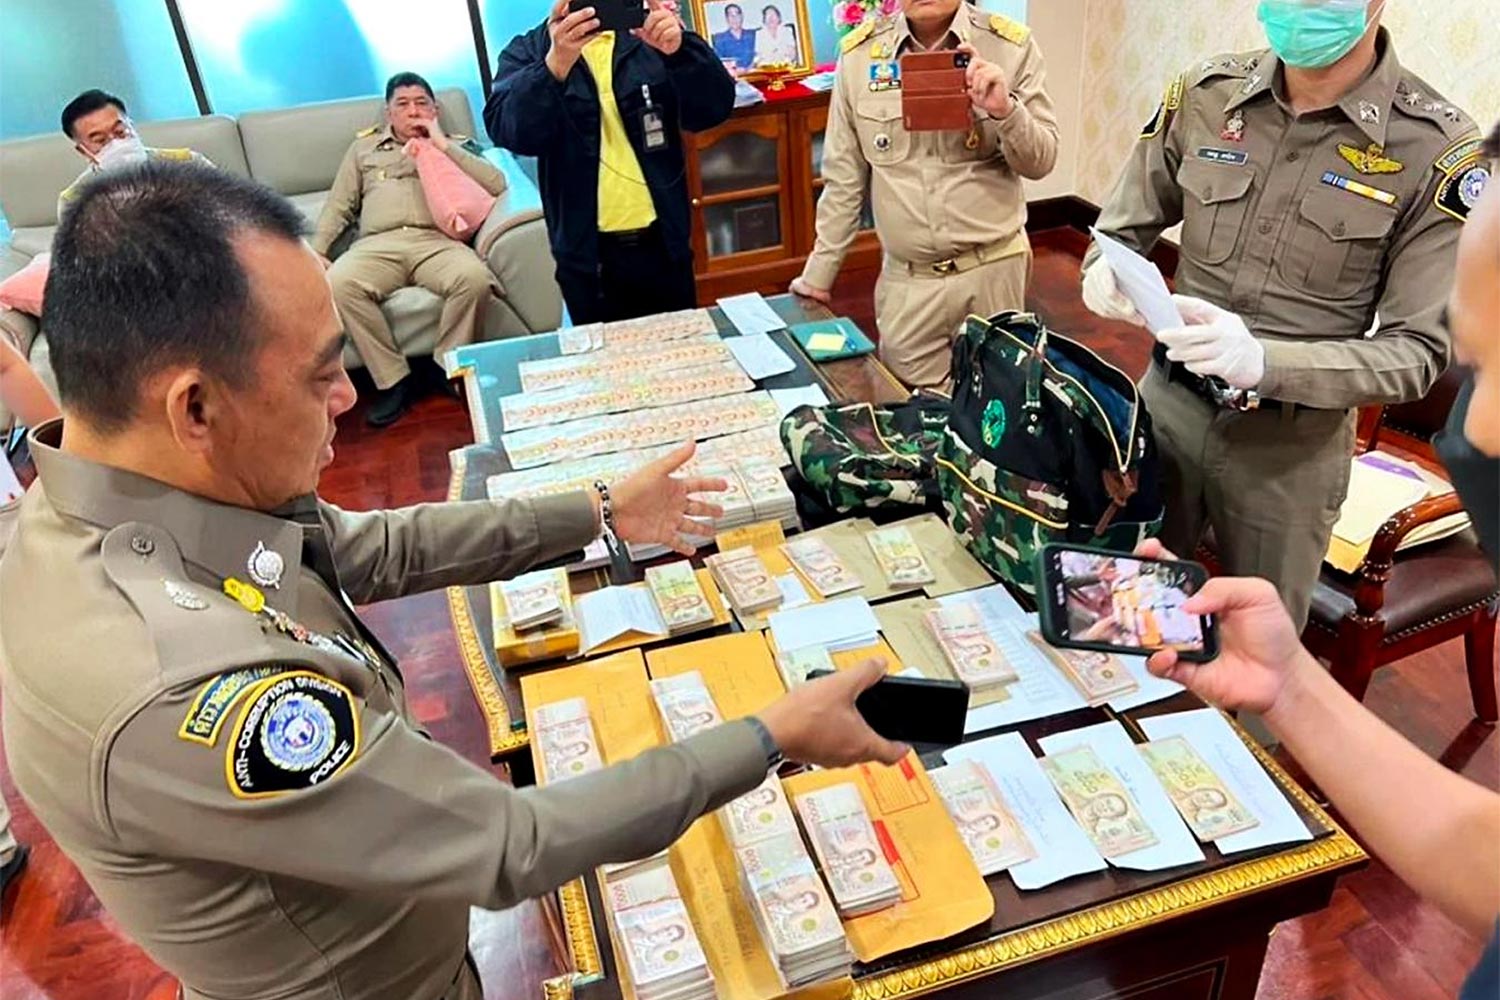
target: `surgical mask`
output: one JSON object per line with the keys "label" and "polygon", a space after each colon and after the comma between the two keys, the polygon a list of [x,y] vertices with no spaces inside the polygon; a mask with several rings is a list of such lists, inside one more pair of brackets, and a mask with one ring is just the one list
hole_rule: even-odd
{"label": "surgical mask", "polygon": [[101,170],[106,171],[129,166],[144,162],[148,156],[144,142],[137,136],[133,134],[124,138],[113,139],[97,154],[96,161]]}
{"label": "surgical mask", "polygon": [[1460,501],[1469,514],[1481,546],[1492,567],[1500,574],[1500,458],[1489,456],[1478,450],[1465,436],[1464,428],[1473,392],[1473,379],[1469,380],[1457,396],[1445,430],[1434,440],[1434,450],[1446,469]]}
{"label": "surgical mask", "polygon": [[1366,33],[1369,22],[1367,0],[1259,0],[1258,15],[1271,47],[1282,61],[1289,66],[1308,69],[1328,67],[1348,54]]}

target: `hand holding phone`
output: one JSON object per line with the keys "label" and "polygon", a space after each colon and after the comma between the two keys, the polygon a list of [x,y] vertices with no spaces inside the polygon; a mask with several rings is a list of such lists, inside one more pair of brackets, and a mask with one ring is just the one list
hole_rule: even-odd
{"label": "hand holding phone", "polygon": [[[886,675],[860,694],[856,701],[857,710],[875,732],[886,739],[900,742],[950,746],[962,743],[969,702],[969,689],[959,681]],[[832,675],[828,670],[810,672],[809,679]]]}
{"label": "hand holding phone", "polygon": [[1038,554],[1038,600],[1042,635],[1052,646],[1144,656],[1163,649],[1175,650],[1179,659],[1195,663],[1211,661],[1218,656],[1218,634],[1214,618],[1185,611],[1183,605],[1208,582],[1207,570],[1197,563],[1168,559],[1158,559],[1065,545],[1048,545]]}
{"label": "hand holding phone", "polygon": [[592,6],[599,24],[598,30],[606,31],[629,32],[643,27],[646,21],[646,9],[642,0],[569,0],[569,10],[576,13]]}

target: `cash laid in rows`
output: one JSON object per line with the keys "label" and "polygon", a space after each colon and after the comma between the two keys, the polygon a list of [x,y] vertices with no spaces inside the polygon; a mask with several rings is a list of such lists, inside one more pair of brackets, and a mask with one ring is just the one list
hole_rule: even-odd
{"label": "cash laid in rows", "polygon": [[1005,871],[1013,866],[1037,858],[1038,852],[985,767],[975,760],[957,762],[928,772],[939,796],[943,801],[978,869],[986,876]]}
{"label": "cash laid in rows", "polygon": [[814,536],[804,536],[788,540],[780,546],[782,552],[796,569],[821,596],[826,598],[858,589],[862,586],[861,580],[847,565],[833,548],[824,539]]}
{"label": "cash laid in rows", "polygon": [[735,361],[697,366],[670,372],[654,372],[606,377],[551,390],[518,393],[501,397],[500,408],[503,427],[507,432],[565,422],[598,415],[632,411],[650,406],[663,407],[750,391],[755,385]]}
{"label": "cash laid in rows", "polygon": [[539,776],[539,783],[548,784],[570,779],[602,769],[604,764],[586,700],[579,697],[541,705],[534,710],[533,719],[536,729],[532,736],[533,743],[540,750],[543,774]]}
{"label": "cash laid in rows", "polygon": [[903,526],[892,526],[868,532],[865,536],[890,587],[897,588],[921,586],[935,582],[936,577],[909,529]]}
{"label": "cash laid in rows", "polygon": [[560,350],[565,356],[604,349],[655,343],[717,334],[717,327],[707,309],[694,308],[633,319],[566,328],[558,331]]}
{"label": "cash laid in rows", "polygon": [[507,622],[511,628],[519,632],[550,625],[572,628],[570,592],[567,575],[554,569],[547,569],[526,574],[500,584]]}
{"label": "cash laid in rows", "polygon": [[1054,647],[1038,632],[1032,631],[1027,637],[1077,690],[1090,705],[1095,707],[1117,697],[1139,690],[1139,683],[1114,655],[1102,651],[1065,649]]}
{"label": "cash laid in rows", "polygon": [[752,614],[779,606],[782,601],[782,592],[767,566],[754,549],[745,546],[712,555],[705,559],[705,565],[737,614]]}
{"label": "cash laid in rows", "polygon": [[1104,763],[1091,747],[1082,746],[1046,756],[1040,764],[1073,816],[1104,858],[1114,858],[1158,843],[1158,836],[1143,817],[1139,806],[1115,774]]}
{"label": "cash laid in rows", "polygon": [[769,956],[787,987],[797,987],[848,976],[853,958],[840,919],[829,894],[799,836],[793,834],[766,838],[736,850],[741,882],[750,909]]}
{"label": "cash laid in rows", "polygon": [[734,356],[722,339],[716,336],[703,336],[685,340],[636,344],[598,350],[591,353],[519,362],[517,368],[523,392],[545,391],[604,377],[673,370],[729,361]]}
{"label": "cash laid in rows", "polygon": [[629,976],[638,1000],[708,1000],[716,995],[714,979],[699,938],[664,854],[606,878],[607,903]]}
{"label": "cash laid in rows", "polygon": [[850,781],[802,794],[796,798],[795,805],[810,839],[840,915],[845,918],[857,917],[892,906],[901,899],[901,886],[882,848],[858,787]]}
{"label": "cash laid in rows", "polygon": [[1200,841],[1209,842],[1257,827],[1261,821],[1230,791],[1228,786],[1184,737],[1174,736],[1149,742],[1137,748],[1166,791],[1182,818]]}

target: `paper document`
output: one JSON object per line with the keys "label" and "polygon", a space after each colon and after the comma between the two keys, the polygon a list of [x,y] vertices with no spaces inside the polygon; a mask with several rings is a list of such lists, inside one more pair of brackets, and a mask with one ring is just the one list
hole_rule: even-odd
{"label": "paper document", "polygon": [[621,587],[613,586],[574,598],[574,614],[578,624],[581,640],[581,651],[586,654],[603,644],[632,631],[650,635],[666,636],[669,631],[648,589],[639,587]]}
{"label": "paper document", "polygon": [[788,610],[808,605],[814,603],[811,596],[796,573],[787,573],[775,576],[775,582],[782,595],[781,610]]}
{"label": "paper document", "polygon": [[755,380],[760,380],[795,370],[795,364],[785,351],[765,334],[756,334],[739,337],[726,338],[724,342],[749,377]]}
{"label": "paper document", "polygon": [[1156,265],[1126,245],[1092,227],[1091,232],[1114,276],[1120,292],[1128,298],[1146,321],[1148,329],[1153,333],[1186,325],[1174,301],[1163,277]]}
{"label": "paper document", "polygon": [[778,649],[794,650],[820,644],[833,652],[873,645],[878,641],[879,624],[868,602],[860,596],[833,600],[796,609],[778,611],[770,615],[769,623],[772,639]]}
{"label": "paper document", "polygon": [[1011,866],[1009,874],[1018,889],[1025,891],[1040,889],[1076,875],[1105,870],[1107,864],[1069,813],[1020,734],[1009,733],[961,745],[945,752],[944,759],[949,762],[973,761],[985,767],[1002,792],[1038,854],[1035,859]]}
{"label": "paper document", "polygon": [[24,491],[10,462],[0,455],[0,504],[12,502],[22,496]]}
{"label": "paper document", "polygon": [[831,401],[821,386],[809,384],[809,386],[787,389],[770,389],[769,394],[778,407],[782,419],[793,410],[802,405],[817,407],[830,406]]}
{"label": "paper document", "polygon": [[1351,473],[1347,496],[1332,534],[1350,543],[1361,543],[1371,539],[1391,516],[1429,495],[1428,484],[1419,477],[1412,479],[1408,471],[1387,461],[1366,461],[1370,456],[1360,456],[1351,460]]}
{"label": "paper document", "polygon": [[1137,682],[1138,690],[1109,699],[1107,705],[1117,712],[1125,712],[1141,706],[1170,698],[1186,689],[1174,681],[1157,677],[1148,670],[1146,657],[1120,656],[1118,660]]}
{"label": "paper document", "polygon": [[1151,871],[1161,870],[1203,861],[1204,856],[1194,836],[1182,820],[1171,800],[1123,727],[1115,720],[1096,725],[1051,735],[1038,741],[1045,754],[1053,755],[1078,747],[1089,747],[1120,782],[1138,807],[1140,814],[1155,836],[1154,844],[1112,858],[1112,863],[1121,868]]}
{"label": "paper document", "polygon": [[748,293],[719,299],[717,304],[736,329],[746,337],[787,328],[787,322],[780,318],[760,293]]}
{"label": "paper document", "polygon": [[1177,736],[1184,737],[1228,788],[1259,820],[1259,825],[1247,831],[1218,839],[1214,845],[1225,855],[1276,845],[1311,840],[1312,835],[1280,789],[1217,709],[1205,708],[1139,720],[1140,727],[1151,740]]}

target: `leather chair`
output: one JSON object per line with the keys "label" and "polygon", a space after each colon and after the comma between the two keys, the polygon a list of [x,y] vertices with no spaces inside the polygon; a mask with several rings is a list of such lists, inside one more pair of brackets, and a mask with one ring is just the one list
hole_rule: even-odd
{"label": "leather chair", "polygon": [[[1355,697],[1362,700],[1374,670],[1456,637],[1464,637],[1469,685],[1476,717],[1489,724],[1498,721],[1495,664],[1497,582],[1472,530],[1402,552],[1395,551],[1410,531],[1463,509],[1453,493],[1423,500],[1395,514],[1380,528],[1362,565],[1351,575],[1324,566],[1313,597],[1309,623],[1302,638],[1312,653],[1329,661],[1333,677]],[[1403,449],[1432,459],[1431,441],[1446,423],[1455,398],[1469,372],[1457,367],[1446,373],[1423,399],[1412,403],[1367,410],[1361,416],[1363,451],[1373,450],[1384,436],[1399,436]]]}

